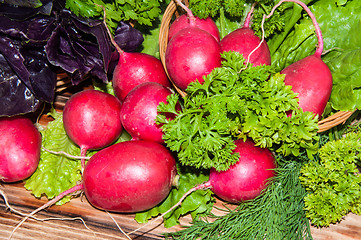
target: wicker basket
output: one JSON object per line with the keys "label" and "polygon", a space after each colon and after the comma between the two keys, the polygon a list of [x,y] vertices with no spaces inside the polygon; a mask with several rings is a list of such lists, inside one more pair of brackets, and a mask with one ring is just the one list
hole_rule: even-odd
{"label": "wicker basket", "polygon": [[[159,35],[159,44],[160,58],[163,65],[165,67],[165,54],[167,46],[168,40],[168,33],[171,22],[174,17],[178,16],[180,12],[177,12],[177,6],[175,2],[171,1],[167,7],[164,13],[161,23]],[[338,125],[346,122],[346,120],[356,111],[340,111],[318,122],[319,130],[318,132],[323,132],[328,130]],[[183,98],[186,94],[174,84],[167,71],[166,67],[165,70],[174,87]]]}

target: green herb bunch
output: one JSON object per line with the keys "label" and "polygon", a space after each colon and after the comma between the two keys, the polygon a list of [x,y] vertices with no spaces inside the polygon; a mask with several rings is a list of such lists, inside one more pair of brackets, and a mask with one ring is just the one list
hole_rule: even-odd
{"label": "green herb bunch", "polygon": [[[278,0],[259,0],[257,1],[241,0],[189,0],[189,6],[195,16],[202,18],[211,17],[215,19],[224,14],[230,20],[242,23],[247,15],[251,9],[252,4],[254,6],[254,10],[252,16],[252,24],[251,28],[255,31],[256,35],[260,36],[262,35],[261,24],[263,16],[269,14],[274,4],[278,3]],[[274,34],[283,30],[285,25],[285,19],[284,12],[287,8],[283,5],[276,10],[273,16],[264,22],[264,30],[266,38]],[[286,4],[286,6],[290,4]]]}
{"label": "green herb bunch", "polygon": [[[225,170],[239,159],[238,154],[231,153],[235,147],[234,140],[252,138],[259,147],[271,149],[286,156],[291,154],[297,157],[302,149],[306,149],[310,157],[316,152],[318,147],[317,120],[311,112],[304,112],[299,109],[297,95],[292,91],[290,86],[284,85],[284,75],[274,73],[271,66],[244,67],[245,60],[240,53],[232,52],[226,52],[221,55],[224,60],[221,67],[214,69],[209,75],[205,76],[202,85],[197,81],[190,84],[186,90],[187,95],[183,100],[177,94],[173,94],[168,97],[167,103],[161,103],[158,107],[157,123],[162,125],[162,129],[164,133],[164,141],[171,150],[177,152],[179,160],[182,164],[202,168],[215,168],[219,170]],[[184,103],[182,111],[176,112],[178,102]],[[169,113],[176,114],[175,118],[171,120],[167,117]],[[286,113],[292,112],[291,117]]]}
{"label": "green herb bunch", "polygon": [[309,193],[305,198],[305,210],[307,216],[315,226],[328,226],[339,221],[350,212],[357,214],[361,214],[361,176],[358,169],[360,165],[359,153],[361,149],[361,132],[349,132],[341,139],[328,142],[319,149],[319,157],[308,163],[301,169],[301,174],[300,178],[302,183]]}
{"label": "green herb bunch", "polygon": [[[203,239],[214,240],[218,239],[263,240],[288,239],[297,240],[309,240],[313,239],[311,234],[309,221],[306,217],[304,210],[304,198],[307,193],[301,184],[299,178],[299,172],[304,162],[294,157],[285,158],[279,155],[277,155],[279,165],[276,176],[272,180],[269,186],[262,195],[250,201],[247,201],[241,204],[234,210],[227,211],[225,215],[219,216],[211,215],[212,221],[196,220],[188,227],[178,232],[165,234],[168,239],[181,240],[188,240]],[[307,159],[304,153],[301,158]]]}
{"label": "green herb bunch", "polygon": [[115,29],[120,21],[136,22],[141,25],[151,26],[153,22],[158,19],[158,17],[161,13],[161,1],[157,0],[66,0],[66,8],[70,9],[74,14],[88,18],[96,18],[103,19],[103,10],[98,6],[104,6],[106,13],[106,22],[110,29]]}

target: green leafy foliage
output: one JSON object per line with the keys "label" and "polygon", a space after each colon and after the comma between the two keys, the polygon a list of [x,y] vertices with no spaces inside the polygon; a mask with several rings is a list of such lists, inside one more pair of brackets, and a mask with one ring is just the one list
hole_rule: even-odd
{"label": "green leafy foliage", "polygon": [[271,240],[279,239],[308,240],[312,239],[310,231],[309,220],[306,218],[304,210],[304,197],[306,193],[299,180],[299,170],[302,165],[302,161],[292,160],[278,156],[279,167],[277,169],[277,174],[263,194],[253,200],[242,203],[234,210],[230,210],[227,214],[220,216],[211,215],[212,221],[197,220],[190,226],[180,231],[173,233],[166,233],[167,239],[183,240],[206,239],[210,240],[217,239],[238,239]]}
{"label": "green leafy foliage", "polygon": [[[225,36],[224,33],[228,33],[240,27],[250,10],[252,4],[256,3],[252,17],[252,24],[251,28],[255,30],[255,32],[258,36],[262,36],[261,25],[262,19],[264,14],[268,14],[274,4],[278,2],[274,0],[262,0],[258,1],[238,0],[189,0],[189,6],[195,16],[202,18],[205,18],[209,16],[216,20],[217,23],[222,23],[216,25],[220,28],[221,36]],[[283,30],[285,20],[283,16],[283,7],[276,10],[275,15],[270,18],[264,25],[265,35],[266,38]],[[226,23],[235,22],[238,24],[227,24],[230,26],[226,26],[221,22]],[[226,19],[219,19],[226,15]],[[223,27],[227,27],[227,31],[225,32]]]}
{"label": "green leafy foliage", "polygon": [[309,193],[305,198],[305,207],[306,215],[311,221],[315,225],[319,227],[324,226],[328,226],[339,221],[350,212],[357,214],[361,214],[361,178],[357,166],[360,160],[358,154],[361,149],[361,131],[347,133],[342,139],[330,141],[320,148],[319,153],[319,158],[304,165],[301,171],[300,180]]}
{"label": "green leafy foliage", "polygon": [[[63,155],[56,155],[48,152],[42,149],[41,156],[38,167],[34,174],[30,178],[26,180],[25,188],[31,191],[34,196],[40,198],[45,194],[50,200],[62,192],[76,185],[81,179],[81,169],[80,160],[71,159]],[[42,132],[41,130],[43,147],[53,151],[64,151],[75,156],[80,156],[80,148],[70,141],[64,129],[62,119],[62,114],[58,113],[53,110],[51,115],[54,119],[54,121],[49,122],[48,126]],[[66,196],[56,204],[62,204],[68,202],[72,196]]]}
{"label": "green leafy foliage", "polygon": [[[173,188],[168,196],[162,203],[148,211],[139,213],[137,213],[135,219],[140,223],[144,223],[153,217],[154,217],[165,212],[178,202],[185,193],[192,188],[197,185],[207,181],[209,176],[207,171],[194,171],[194,169],[178,165],[179,182],[179,186],[177,188]],[[186,197],[180,206],[171,212],[167,214],[163,217],[164,221],[164,226],[168,228],[179,224],[179,218],[187,214],[191,214],[192,218],[197,219],[209,213],[212,208],[214,201],[211,190],[197,190]]]}
{"label": "green leafy foliage", "polygon": [[[173,151],[177,152],[179,160],[182,164],[202,168],[215,168],[219,170],[226,170],[231,165],[238,161],[239,156],[231,153],[235,147],[234,140],[249,137],[253,139],[258,146],[271,149],[282,154],[298,156],[301,149],[306,149],[310,157],[317,151],[317,118],[313,118],[313,114],[309,112],[303,112],[298,106],[297,95],[291,91],[291,87],[284,84],[284,76],[280,74],[273,74],[273,70],[270,66],[244,67],[244,60],[241,54],[234,52],[226,52],[221,56],[224,60],[221,67],[215,69],[208,75],[203,78],[205,83],[201,84],[197,81],[190,84],[186,90],[187,95],[183,100],[183,108],[181,112],[176,112],[176,105],[181,99],[175,94],[170,95],[167,104],[161,103],[158,108],[157,122],[162,125],[165,143]],[[177,116],[173,119],[168,119],[165,113],[172,113]],[[292,110],[291,118],[286,114]]]}
{"label": "green leafy foliage", "polygon": [[[361,35],[357,33],[361,26],[361,22],[359,20],[361,16],[361,1],[338,1],[336,5],[334,0],[310,1],[304,1],[309,7],[314,14],[321,29],[324,42],[324,54],[322,58],[329,67],[333,76],[333,87],[330,99],[331,107],[336,110],[353,110],[361,107],[361,94],[360,90],[361,82],[361,62],[360,60],[361,46],[360,47]],[[272,57],[272,63],[278,71],[291,64],[305,57],[314,53],[317,42],[313,24],[302,8],[294,6],[285,11],[286,24],[284,31],[280,34],[268,40],[269,45]]]}
{"label": "green leafy foliage", "polygon": [[103,18],[103,10],[96,5],[104,6],[106,10],[106,20],[107,24],[111,29],[115,29],[117,26],[119,21],[133,21],[138,23],[138,24],[151,26],[153,21],[161,14],[160,3],[163,1],[153,0],[114,0],[110,1],[102,0],[66,0],[66,7],[74,13],[74,14],[88,18]]}

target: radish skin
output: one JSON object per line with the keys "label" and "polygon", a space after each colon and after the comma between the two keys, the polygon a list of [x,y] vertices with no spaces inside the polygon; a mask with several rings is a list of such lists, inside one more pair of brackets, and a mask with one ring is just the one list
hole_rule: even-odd
{"label": "radish skin", "polygon": [[[220,41],[220,35],[219,30],[214,21],[209,17],[205,19],[197,18],[199,17],[194,17],[195,25],[197,27],[207,32],[213,36],[217,41]],[[183,29],[187,27],[189,27],[190,18],[185,14],[183,14],[175,20],[172,23],[169,29],[168,34],[168,41],[178,32]]]}
{"label": "radish skin", "polygon": [[176,86],[183,90],[185,90],[190,83],[196,81],[203,83],[203,76],[207,75],[215,68],[221,66],[221,49],[218,41],[209,33],[196,26],[196,19],[189,8],[184,5],[180,0],[176,0],[177,4],[185,10],[188,18],[189,18],[188,25],[176,33],[168,43],[165,54],[165,66],[170,77]]}
{"label": "radish skin", "polygon": [[246,60],[247,60],[247,64],[250,63],[254,66],[267,65],[271,65],[271,56],[268,45],[264,40],[262,41],[259,37],[255,35],[254,31],[250,28],[250,24],[251,18],[254,8],[254,3],[251,9],[247,16],[242,28],[237,29],[232,32],[228,34],[220,41],[221,51],[233,51],[241,53]]}
{"label": "radish skin", "polygon": [[244,201],[253,199],[260,195],[267,185],[269,179],[275,175],[274,170],[276,168],[274,156],[271,151],[265,148],[262,148],[255,146],[254,142],[250,140],[245,141],[241,140],[235,140],[236,147],[234,152],[241,154],[238,162],[230,167],[228,170],[219,172],[214,169],[211,169],[210,174],[210,183],[212,187],[212,191],[219,197],[228,202],[233,203],[239,203]]}
{"label": "radish skin", "polygon": [[100,151],[93,156],[88,162],[84,170],[83,179],[84,191],[88,200],[94,207],[110,211],[119,212],[137,212],[146,210],[152,208],[166,198],[172,187],[174,179],[177,173],[176,169],[175,160],[170,151],[162,145],[154,142],[144,141],[127,141],[118,143]]}
{"label": "radish skin", "polygon": [[[63,117],[64,129],[71,140],[81,148],[81,156],[85,156],[87,151],[106,147],[115,141],[120,135],[123,129],[120,118],[121,102],[116,97],[104,92],[96,90],[90,89],[88,90],[84,90],[73,95],[70,98],[66,103],[63,110]],[[85,161],[83,158],[82,165],[84,168]]]}
{"label": "radish skin", "polygon": [[123,103],[120,114],[122,124],[124,128],[131,136],[133,140],[142,140],[153,141],[162,144],[164,143],[163,137],[163,133],[160,126],[156,124],[155,120],[158,114],[157,109],[160,102],[166,102],[167,98],[172,92],[167,88],[157,83],[149,82],[138,85],[130,92]]}
{"label": "radish skin", "polygon": [[0,140],[0,181],[9,183],[23,180],[31,176],[37,168],[40,159],[41,143],[41,134],[34,125],[32,121],[24,116],[14,116],[10,117],[0,117],[0,133],[1,131]]}
{"label": "radish skin", "polygon": [[134,52],[132,53],[122,52],[119,59],[118,63],[115,68],[113,74],[112,84],[114,91],[115,95],[123,102],[129,92],[136,86],[146,82],[155,82],[160,84],[166,87],[171,87],[171,84],[166,74],[163,66],[160,60],[153,56],[147,54]]}

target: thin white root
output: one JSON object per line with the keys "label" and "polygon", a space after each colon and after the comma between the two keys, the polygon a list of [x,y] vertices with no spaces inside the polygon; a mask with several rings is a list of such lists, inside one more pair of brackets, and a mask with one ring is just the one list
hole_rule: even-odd
{"label": "thin white root", "polygon": [[[56,217],[50,218],[40,218],[33,216],[31,216],[29,217],[37,221],[47,221],[54,220],[71,221],[80,220],[83,224],[86,229],[90,231],[96,236],[96,233],[88,227],[84,220],[80,217],[68,218],[54,218]],[[3,198],[5,202],[6,207],[12,212],[20,216],[26,217],[28,214],[21,212],[15,209],[9,204],[8,199],[5,193],[0,188],[0,194]]]}
{"label": "thin white root", "polygon": [[67,153],[63,151],[56,151],[50,150],[42,146],[42,149],[50,153],[57,155],[64,155],[70,158],[77,159],[89,159],[92,157],[80,156],[75,156]]}
{"label": "thin white root", "polygon": [[105,211],[113,221],[116,225],[119,230],[130,240],[132,240],[128,235],[128,234],[124,232],[124,231],[119,225],[113,217],[108,211]]}
{"label": "thin white root", "polygon": [[11,233],[8,239],[10,240],[14,234],[17,229],[29,218],[34,218],[34,214],[35,214],[44,209],[51,206],[60,200],[65,196],[67,195],[83,189],[82,183],[77,185],[63,192],[57,196],[40,207],[36,209],[30,213],[25,215],[21,221],[17,224]]}

